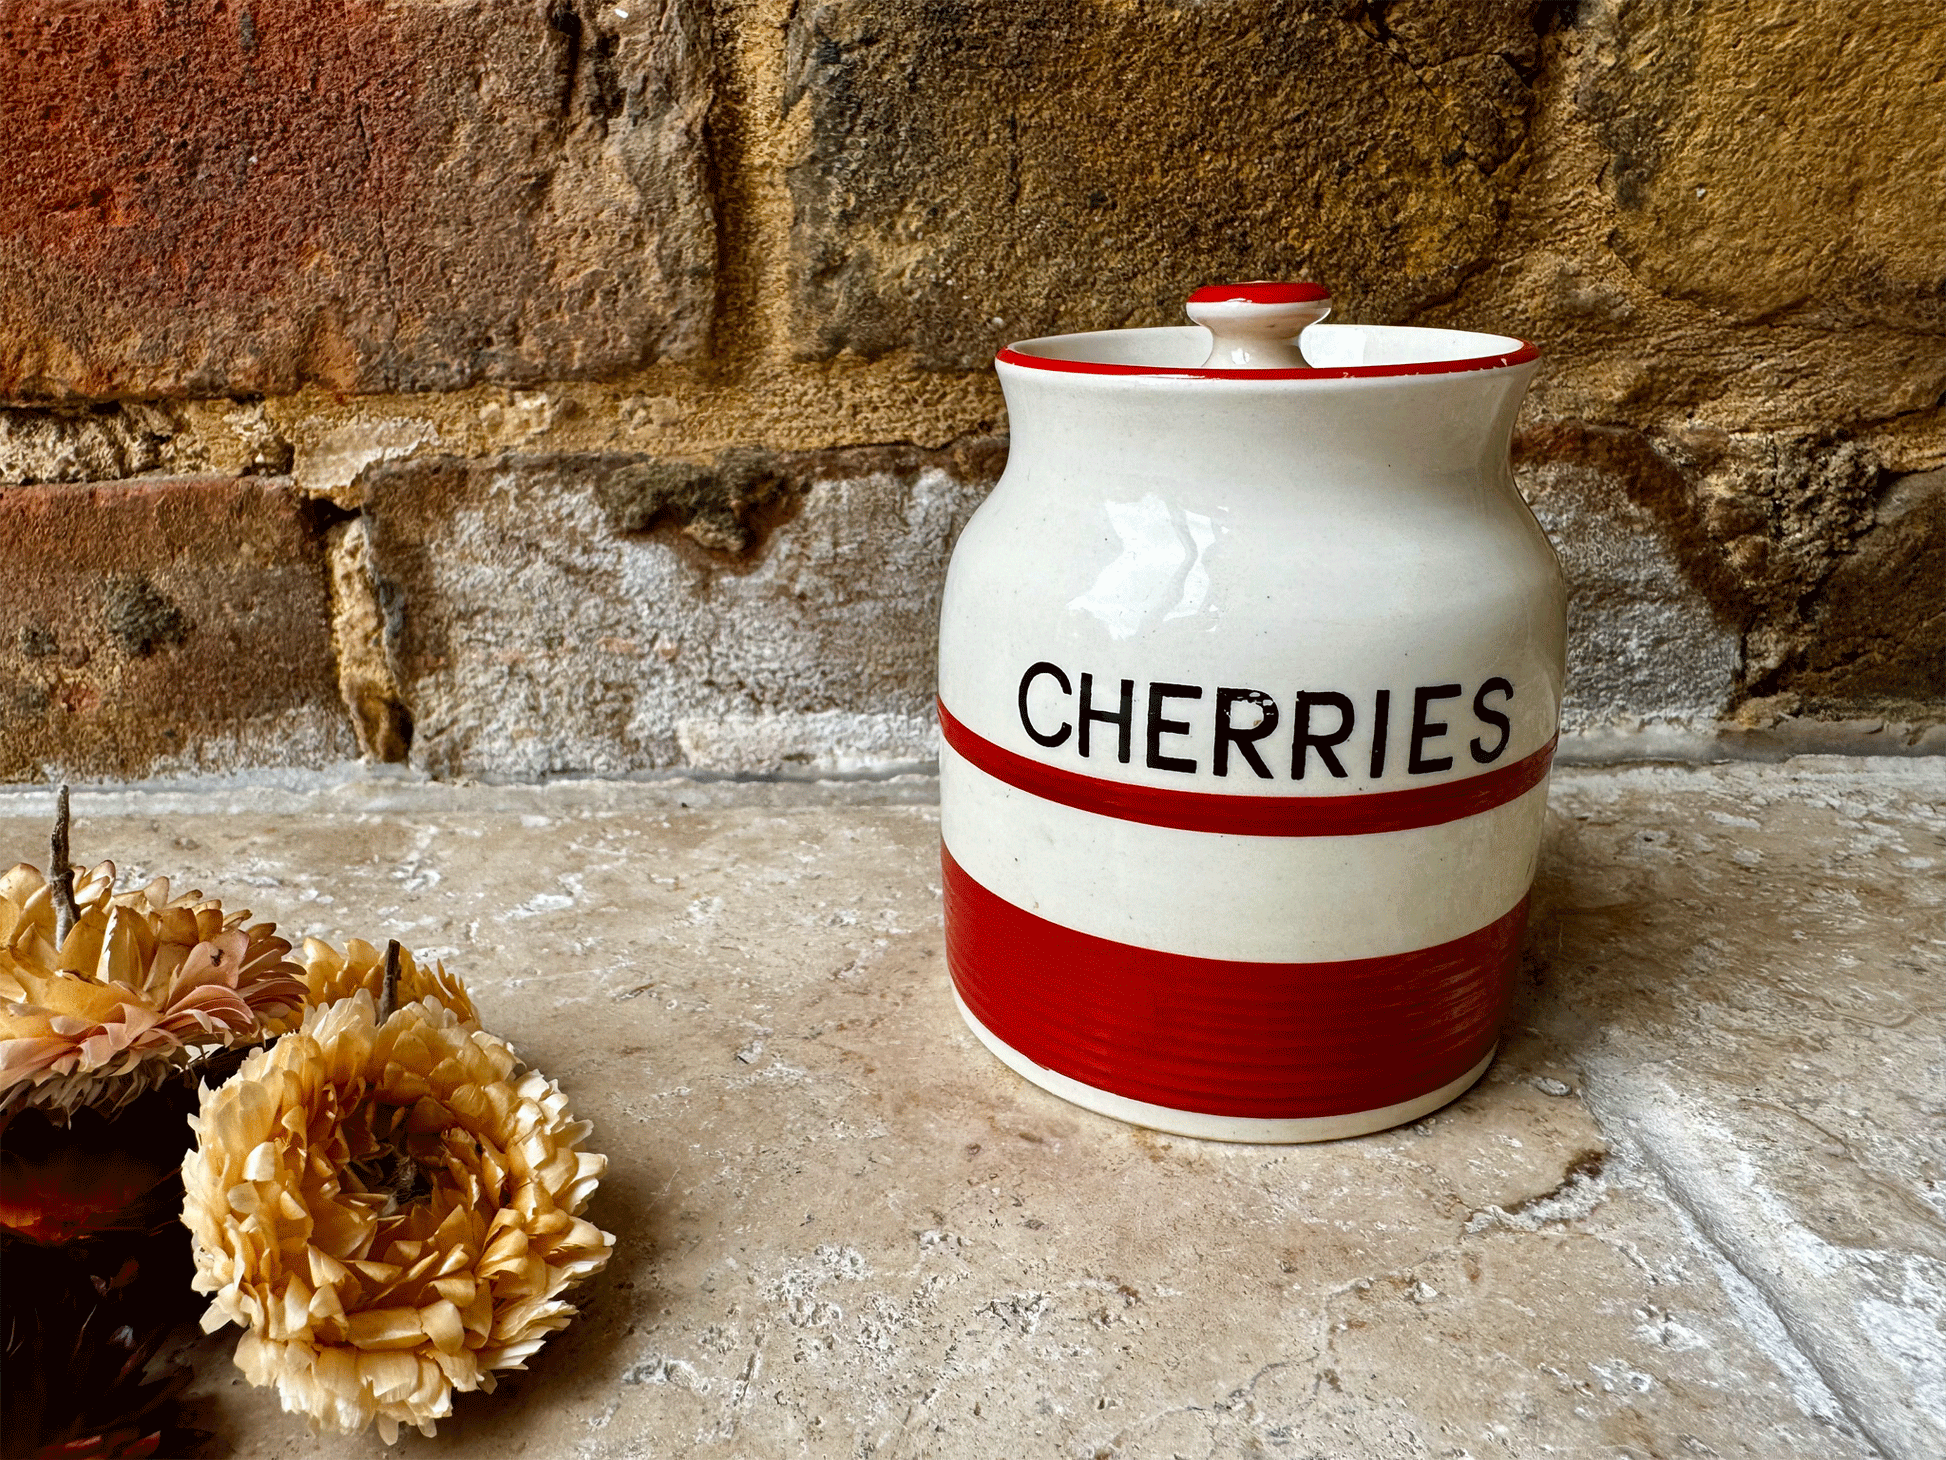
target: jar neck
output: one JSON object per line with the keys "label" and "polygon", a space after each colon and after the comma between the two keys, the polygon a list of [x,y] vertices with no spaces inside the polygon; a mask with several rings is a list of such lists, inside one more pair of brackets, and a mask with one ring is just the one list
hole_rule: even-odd
{"label": "jar neck", "polygon": [[1287,497],[1295,490],[1332,491],[1353,483],[1377,488],[1505,476],[1513,423],[1534,367],[1532,363],[1478,372],[1371,379],[1264,382],[1097,376],[1003,365],[1000,370],[1011,435],[1010,463],[1053,481],[1068,478],[1222,483],[1230,491],[1258,485]]}

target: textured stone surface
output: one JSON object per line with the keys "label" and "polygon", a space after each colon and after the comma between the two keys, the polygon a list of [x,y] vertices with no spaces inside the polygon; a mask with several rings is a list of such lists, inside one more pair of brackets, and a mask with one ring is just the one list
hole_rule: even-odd
{"label": "textured stone surface", "polygon": [[566,771],[616,772],[681,764],[724,772],[930,760],[938,604],[947,549],[999,469],[993,444],[976,442],[946,453],[895,449],[796,455],[740,452],[701,464],[616,455],[421,461],[377,467],[364,477],[366,525],[391,662],[412,726],[411,762],[436,774],[535,777]]}
{"label": "textured stone surface", "polygon": [[[455,788],[376,781],[321,792],[121,793],[78,797],[77,853],[115,855],[132,880],[169,872],[307,933],[403,938],[465,972],[485,1019],[563,1085],[613,1161],[592,1215],[620,1236],[615,1263],[585,1292],[585,1315],[492,1397],[464,1397],[424,1452],[461,1455],[1350,1456],[1557,1455],[1932,1460],[1946,1444],[1946,1230],[1939,1151],[1946,789],[1942,763],[1795,762],[1788,767],[1559,773],[1524,981],[1501,1058],[1479,1088],[1417,1126],[1336,1145],[1258,1149],[1155,1136],[1083,1113],[1025,1085],[974,1044],[951,1008],[939,946],[936,813],[923,780],[846,787],[604,784]],[[317,1441],[229,1369],[229,1331],[196,1345],[199,1411],[237,1457],[381,1455],[378,1440]],[[41,851],[46,796],[0,797],[0,843],[11,856]]]}
{"label": "textured stone surface", "polygon": [[1684,725],[1710,722],[1731,701],[1738,687],[1745,603],[1723,604],[1700,592],[1673,552],[1656,507],[1680,509],[1686,501],[1678,474],[1633,432],[1556,426],[1524,433],[1516,450],[1519,485],[1555,546],[1569,585],[1569,679],[1562,726],[1569,735],[1656,718]]}
{"label": "textured stone surface", "polygon": [[386,604],[381,600],[372,561],[367,519],[357,517],[332,525],[326,537],[331,596],[331,638],[337,665],[338,684],[363,758],[382,763],[398,763],[408,759],[412,726],[386,645]]}
{"label": "textured stone surface", "polygon": [[843,0],[793,9],[784,107],[803,110],[804,151],[790,166],[793,286],[800,348],[810,356],[909,350],[926,366],[979,369],[999,344],[1025,336],[1115,325],[1181,322],[1181,302],[1199,285],[1226,278],[1313,277],[1327,280],[1356,318],[1397,317],[1446,296],[1491,254],[1524,141],[1542,5],[1300,7],[1253,0],[1203,5]]}
{"label": "textured stone surface", "polygon": [[127,778],[283,764],[328,764],[357,754],[339,699],[330,639],[321,524],[284,480],[207,478],[86,486],[12,487],[0,492],[0,777],[13,780]]}
{"label": "textured stone surface", "polygon": [[293,451],[267,417],[262,402],[137,402],[61,409],[0,409],[0,482],[12,484],[109,481],[144,475],[248,475],[287,474],[292,467]]}
{"label": "textured stone surface", "polygon": [[1946,17],[1928,0],[1877,0],[1869,5],[1765,3],[1746,5],[1615,0],[1588,8],[1583,22],[1593,49],[1579,101],[1613,159],[1602,180],[1618,211],[1615,252],[1651,289],[1754,323],[1799,310],[1826,325],[1864,325],[1946,333],[1946,211],[1939,207],[1946,168],[1946,131],[1923,123],[1946,101]]}
{"label": "textured stone surface", "polygon": [[[1946,257],[1946,212],[1938,206],[1946,140],[1935,125],[1946,54],[1946,18],[1924,0],[1878,0],[1870,5],[1589,0],[1546,37],[1530,135],[1530,152],[1493,267],[1468,279],[1454,302],[1432,309],[1428,322],[1477,318],[1540,341],[1551,354],[1536,391],[1548,414],[1664,432],[1681,426],[1879,439],[1890,457],[1938,454],[1946,376],[1941,259]],[[1895,471],[1924,469],[1913,461],[1888,460]]]}
{"label": "textured stone surface", "polygon": [[1570,585],[1570,688],[1565,723],[1569,731],[1652,720],[1702,726],[1741,706],[1746,717],[1812,712],[1925,722],[1946,706],[1946,609],[1930,585],[1946,583],[1946,471],[1892,477],[1866,447],[1777,436],[1693,430],[1657,440],[1633,429],[1544,420],[1524,428],[1514,445],[1520,484],[1561,555]]}
{"label": "textured stone surface", "polygon": [[1808,615],[1816,632],[1804,643],[1792,685],[1816,708],[1879,698],[1937,709],[1946,699],[1946,591],[1928,591],[1946,583],[1946,469],[1897,477],[1886,484],[1876,504],[1873,523],[1835,563]]}
{"label": "textured stone surface", "polygon": [[1557,815],[1537,893],[1532,955],[1545,991],[1543,1026],[1571,1046],[1610,1139],[1636,1145],[1727,1259],[1748,1278],[1866,1436],[1887,1456],[1931,1456],[1946,1448],[1946,1057],[1946,765],[1934,760],[1899,773],[1674,774],[1656,770],[1567,778],[1551,801]]}
{"label": "textured stone surface", "polygon": [[23,0],[0,16],[0,396],[21,399],[287,392],[311,381],[341,391],[449,389],[479,380],[561,378],[698,355],[709,335],[715,238],[701,141],[711,76],[702,28],[690,0],[647,0],[626,19],[587,0],[327,5],[316,0],[124,5],[102,0]]}

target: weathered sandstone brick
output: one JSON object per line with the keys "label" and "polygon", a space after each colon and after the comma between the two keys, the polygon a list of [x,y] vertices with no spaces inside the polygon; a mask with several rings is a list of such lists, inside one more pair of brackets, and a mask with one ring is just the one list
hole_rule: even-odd
{"label": "weathered sandstone brick", "polygon": [[1518,481],[1562,557],[1570,587],[1569,729],[1585,730],[1648,720],[1703,729],[1749,700],[1766,712],[1922,723],[1938,719],[1946,685],[1946,471],[1894,476],[1858,443],[1699,430],[1662,437],[1575,421],[1540,421],[1522,429],[1515,441]]}
{"label": "weathered sandstone brick", "polygon": [[712,73],[694,0],[645,0],[627,15],[589,0],[469,0],[451,4],[370,0],[138,0],[19,0],[0,8],[0,399],[283,393],[312,382],[345,392],[447,389],[483,380],[513,382],[592,375],[659,359],[694,359],[708,343],[715,243],[701,135]]}
{"label": "weathered sandstone brick", "polygon": [[1793,0],[1670,4],[1663,0],[1601,0],[1578,19],[1589,40],[1578,100],[1610,153],[1602,184],[1619,211],[1611,245],[1649,287],[1749,323],[1801,310],[1822,325],[1946,331],[1946,127],[1939,122],[1946,95],[1946,12],[1931,0],[1877,0],[1865,5],[1806,5]]}
{"label": "weathered sandstone brick", "polygon": [[1331,286],[1352,318],[1395,319],[1448,294],[1493,251],[1512,180],[1521,167],[1542,4],[1299,6],[1264,0],[1103,5],[1089,0],[838,0],[795,8],[790,31],[786,110],[804,109],[804,151],[792,166],[794,303],[805,354],[910,352],[925,367],[976,368],[1005,340],[1058,331],[1182,321],[1182,302],[1196,286],[1225,278],[1310,277]]}
{"label": "weathered sandstone brick", "polygon": [[1787,668],[1786,683],[1803,698],[1806,713],[1876,714],[1908,723],[1939,718],[1946,709],[1946,470],[1905,475],[1883,484],[1874,506],[1872,525],[1855,539],[1849,552],[1839,557],[1806,612],[1807,630]]}
{"label": "weathered sandstone brick", "polygon": [[1737,689],[1747,604],[1728,586],[1714,596],[1700,588],[1673,544],[1668,517],[1686,501],[1686,482],[1636,433],[1589,427],[1582,423],[1550,423],[1521,433],[1515,449],[1519,485],[1558,551],[1569,586],[1569,678],[1562,728],[1570,733],[1634,728],[1642,722],[1705,727],[1727,708]]}
{"label": "weathered sandstone brick", "polygon": [[888,446],[808,453],[733,452],[711,463],[677,463],[624,454],[417,460],[375,465],[364,474],[366,532],[391,664],[412,723],[411,763],[438,775],[487,774],[529,779],[557,772],[615,773],[673,765],[741,772],[929,760],[939,599],[949,547],[1000,469],[999,445],[977,441],[943,452]]}
{"label": "weathered sandstone brick", "polygon": [[124,778],[265,766],[316,766],[358,753],[340,702],[331,650],[321,526],[285,480],[206,478],[0,488],[0,779],[35,780],[54,773],[77,779]]}
{"label": "weathered sandstone brick", "polygon": [[1559,8],[1542,46],[1526,165],[1491,261],[1421,321],[1502,330],[1538,341],[1546,361],[1533,396],[1546,415],[1667,434],[1701,425],[1730,432],[1855,439],[1884,422],[1917,448],[1892,465],[1899,472],[1927,471],[1946,462],[1946,131],[1939,123],[1946,66],[1946,9],[1928,0],[1876,0],[1862,7],[1773,0],[1588,0]]}

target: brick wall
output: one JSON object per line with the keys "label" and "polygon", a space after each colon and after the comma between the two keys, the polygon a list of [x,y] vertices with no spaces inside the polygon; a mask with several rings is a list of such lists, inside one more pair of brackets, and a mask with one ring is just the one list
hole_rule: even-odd
{"label": "brick wall", "polygon": [[1226,277],[1315,277],[1335,290],[1342,319],[1492,328],[1536,339],[1548,354],[1515,443],[1522,485],[1561,549],[1574,587],[1571,726],[1584,738],[1800,732],[1896,748],[1946,717],[1946,18],[1925,0],[1276,3],[1271,0],[622,0],[7,0],[0,13],[0,673],[0,777],[131,777],[335,762],[360,753],[450,776],[865,765],[926,758],[936,601],[951,540],[1005,461],[1005,415],[986,362],[1005,340],[1062,330],[1177,321],[1190,289]]}

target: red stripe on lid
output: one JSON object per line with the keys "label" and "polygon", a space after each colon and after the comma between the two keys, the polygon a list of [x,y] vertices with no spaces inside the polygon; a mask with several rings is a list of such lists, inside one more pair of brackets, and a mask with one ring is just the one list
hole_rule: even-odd
{"label": "red stripe on lid", "polygon": [[1328,300],[1331,296],[1329,290],[1316,283],[1256,281],[1205,286],[1196,290],[1188,299],[1191,304],[1214,303],[1231,303],[1283,304]]}
{"label": "red stripe on lid", "polygon": [[1082,811],[1116,819],[1195,832],[1253,836],[1296,837],[1361,835],[1429,827],[1477,815],[1512,801],[1546,780],[1556,739],[1519,761],[1481,774],[1398,790],[1346,795],[1241,795],[1183,791],[1104,780],[1034,760],[986,740],[957,720],[940,701],[938,714],[943,738],[954,751],[977,768],[1017,790]]}
{"label": "red stripe on lid", "polygon": [[[1197,958],[1127,945],[1065,928],[1014,906],[976,882],[942,849],[946,950],[950,973],[968,1008],[991,1033],[1035,1063],[1100,1090],[1176,1110],[1223,1116],[1275,1119],[1325,1117],[1383,1108],[1433,1091],[1468,1072],[1492,1048],[1514,983],[1527,900],[1479,930],[1435,947],[1387,956],[1317,963],[1263,963]],[[1102,867],[1103,884],[1112,884],[1113,868]]]}

